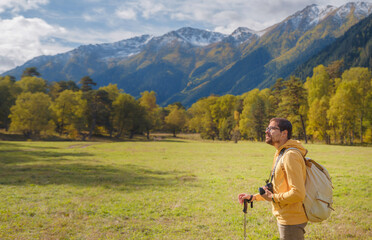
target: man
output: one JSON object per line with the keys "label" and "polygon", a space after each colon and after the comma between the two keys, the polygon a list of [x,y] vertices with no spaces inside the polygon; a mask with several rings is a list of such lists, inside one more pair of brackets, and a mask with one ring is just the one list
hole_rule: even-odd
{"label": "man", "polygon": [[[306,166],[303,158],[308,151],[303,147],[299,141],[291,140],[292,130],[292,125],[287,119],[279,118],[272,118],[266,130],[266,142],[276,148],[273,165],[274,173],[272,177],[273,192],[270,192],[267,187],[263,187],[266,193],[262,195],[258,194],[252,195],[244,193],[238,195],[239,203],[243,204],[244,199],[251,199],[251,201],[261,201],[265,200],[271,202],[273,215],[277,218],[280,239],[287,240],[295,239],[296,240],[304,239],[305,229],[308,220],[304,209],[302,203],[305,197]],[[296,148],[288,150],[282,155],[281,160],[278,158],[283,149]]]}

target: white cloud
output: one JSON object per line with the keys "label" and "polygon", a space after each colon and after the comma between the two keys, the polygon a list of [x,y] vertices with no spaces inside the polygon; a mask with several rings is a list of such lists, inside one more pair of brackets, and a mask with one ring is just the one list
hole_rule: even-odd
{"label": "white cloud", "polygon": [[83,34],[82,33],[81,29],[69,29],[67,33],[62,36],[58,35],[56,35],[56,37],[60,37],[65,39],[65,41],[78,43],[86,45],[87,44],[92,44],[109,43],[118,41],[130,38],[141,35],[141,33],[133,32],[128,31],[120,29],[113,31],[109,31],[90,29],[85,30]]}
{"label": "white cloud", "polygon": [[51,25],[39,18],[26,18],[22,16],[18,16],[11,19],[0,20],[0,30],[1,34],[0,43],[0,73],[6,71],[24,63],[28,60],[41,55],[52,55],[68,51],[73,48],[64,44],[54,39],[61,39],[64,41],[72,43],[89,44],[109,42],[113,42],[129,38],[140,35],[139,33],[134,33],[123,30],[120,30],[108,32],[92,30],[85,30],[83,33],[81,29],[73,29],[67,30],[61,27]]}
{"label": "white cloud", "polygon": [[331,4],[338,6],[344,4],[349,0],[279,0],[275,1],[269,0],[202,0],[204,1],[196,0],[181,1],[175,0],[139,0],[133,1],[131,0],[124,5],[136,11],[138,16],[140,15],[146,19],[156,18],[156,20],[162,19],[165,21],[170,20],[174,22],[188,22],[187,24],[196,26],[201,25],[217,30],[224,33],[230,33],[238,27],[247,27],[259,31],[271,26],[283,20],[290,15],[314,3],[322,5]]}
{"label": "white cloud", "polygon": [[24,63],[25,61],[37,56],[54,54],[71,49],[58,44],[56,44],[49,40],[53,35],[63,35],[67,32],[64,28],[52,26],[47,23],[43,20],[38,18],[26,18],[19,16],[12,19],[0,20],[0,31],[2,36],[0,39],[0,56],[2,56],[0,60],[0,73],[8,69]]}
{"label": "white cloud", "polygon": [[49,0],[1,0],[0,3],[0,13],[4,12],[7,10],[9,10],[14,13],[24,10],[36,9],[40,7],[40,5],[45,5],[49,3]]}
{"label": "white cloud", "polygon": [[136,11],[130,8],[126,8],[128,9],[120,8],[122,9],[119,9],[115,12],[118,17],[122,19],[129,20],[136,20],[137,16],[136,12],[134,12]]}
{"label": "white cloud", "polygon": [[84,13],[82,16],[85,21],[90,22],[97,22],[102,21],[104,20],[104,16],[107,16],[106,10],[103,8],[95,8],[89,13]]}
{"label": "white cloud", "polygon": [[152,17],[156,17],[157,14],[168,11],[163,4],[158,2],[159,1],[144,0],[138,1],[139,5],[138,7],[141,9],[142,15],[145,19],[148,19]]}
{"label": "white cloud", "polygon": [[[269,26],[269,24],[278,22],[288,15],[278,10],[278,5],[283,4],[280,8],[288,8],[288,4],[291,5],[297,4],[298,0],[288,0],[280,1],[275,7],[278,12],[273,12],[269,6],[272,5],[272,1],[266,0],[232,0],[228,1],[224,0],[206,0],[202,1],[198,0],[179,1],[161,0],[138,0],[140,1],[125,3],[125,6],[129,6],[137,11],[137,15],[141,14],[145,19],[156,18],[157,20],[161,19],[185,22],[190,22],[190,25],[202,25],[221,30],[225,33],[235,29],[231,28],[242,26],[251,28],[255,30],[261,30]],[[270,12],[270,17],[266,16]],[[262,1],[266,2],[263,5]],[[289,13],[295,13],[293,11]]]}

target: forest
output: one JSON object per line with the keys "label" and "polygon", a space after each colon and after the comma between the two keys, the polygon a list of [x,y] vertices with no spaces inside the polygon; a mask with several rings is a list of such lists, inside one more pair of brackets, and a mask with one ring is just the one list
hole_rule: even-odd
{"label": "forest", "polygon": [[270,119],[274,117],[285,117],[293,123],[293,138],[306,141],[321,141],[328,144],[364,144],[372,143],[372,74],[368,68],[355,67],[341,71],[342,61],[336,61],[327,66],[319,65],[314,68],[312,76],[305,79],[292,76],[288,79],[279,78],[270,89],[254,89],[239,96],[229,95],[220,96],[214,95],[200,99],[187,109],[180,103],[174,103],[164,107],[157,105],[155,91],[144,91],[138,99],[128,94],[123,90],[112,84],[95,89],[96,83],[88,76],[83,77],[78,84],[72,81],[49,82],[42,77],[35,67],[25,69],[21,78],[17,80],[11,76],[0,77],[0,128],[9,134],[22,133],[26,138],[56,135],[67,139],[86,140],[98,135],[113,138],[132,138],[136,134],[145,135],[149,140],[153,132],[171,132],[175,137],[179,132],[198,133],[204,139],[237,141],[242,140],[264,141],[266,128]]}

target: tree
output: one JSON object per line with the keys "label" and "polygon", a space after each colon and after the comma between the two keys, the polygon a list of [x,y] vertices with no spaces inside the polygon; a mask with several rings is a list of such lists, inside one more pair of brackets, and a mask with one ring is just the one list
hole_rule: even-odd
{"label": "tree", "polygon": [[371,93],[372,89],[371,81],[372,77],[371,73],[368,68],[364,68],[356,67],[357,68],[352,68],[346,71],[342,75],[342,81],[346,81],[351,82],[355,81],[355,83],[357,86],[357,92],[355,93],[358,101],[354,106],[358,113],[359,124],[360,136],[360,142],[363,143],[364,123],[364,118],[367,112],[370,105],[369,101],[371,100],[369,97]]}
{"label": "tree", "polygon": [[216,103],[218,97],[214,96],[210,96],[207,98],[203,98],[199,100],[190,107],[187,112],[190,114],[191,118],[188,122],[188,126],[190,130],[194,131],[200,134],[203,139],[215,139],[219,134],[217,125],[212,116],[211,110],[211,106]]}
{"label": "tree", "polygon": [[39,135],[41,131],[45,131],[50,130],[53,126],[51,121],[51,114],[49,109],[51,102],[51,98],[47,94],[39,92],[35,93],[26,92],[19,95],[14,106],[11,107],[11,111],[10,116],[11,121],[10,130],[13,131],[22,131],[25,136],[29,137],[32,135]]}
{"label": "tree", "polygon": [[66,90],[79,91],[79,88],[74,81],[70,80],[68,81],[66,81],[52,82],[49,87],[49,95],[53,98],[51,99],[56,99],[60,93]]}
{"label": "tree", "polygon": [[264,102],[269,100],[268,99],[266,92],[268,89],[261,93],[258,89],[255,89],[244,95],[244,106],[243,110],[239,124],[240,130],[243,135],[244,136],[249,139],[254,139],[259,141],[263,141],[266,127],[267,123],[269,119],[269,115],[267,107],[265,106],[269,105]]}
{"label": "tree", "polygon": [[93,132],[97,126],[103,126],[107,129],[111,129],[110,122],[110,115],[112,107],[112,102],[107,92],[103,90],[91,90],[84,93],[83,98],[87,100],[86,111],[85,113],[87,117],[88,122],[89,136],[88,134],[89,140],[92,136]]}
{"label": "tree", "polygon": [[156,94],[154,91],[148,92],[150,91],[146,91],[141,93],[141,97],[139,100],[140,105],[145,108],[145,124],[147,139],[149,139],[150,131],[156,126],[157,126],[160,121],[159,114],[159,107],[156,103]]}
{"label": "tree", "polygon": [[17,96],[20,91],[20,89],[16,86],[14,78],[10,76],[6,76],[4,77],[0,77],[0,127],[5,129],[8,130],[10,122],[9,116],[10,112],[10,108],[15,104],[15,101]]}
{"label": "tree", "polygon": [[86,123],[85,108],[86,110],[87,100],[83,99],[83,95],[81,91],[75,92],[71,90],[66,90],[60,93],[60,94],[51,105],[50,109],[52,110],[53,114],[54,121],[57,127],[57,131],[62,135],[65,131],[71,135],[76,136],[81,133],[81,131]]}
{"label": "tree", "polygon": [[169,129],[173,132],[173,136],[176,137],[176,133],[182,130],[186,124],[187,120],[187,114],[185,109],[176,105],[170,105],[169,108],[169,115],[165,117],[165,121]]}
{"label": "tree", "polygon": [[234,107],[234,124],[235,126],[232,131],[231,136],[231,137],[235,144],[236,143],[241,139],[241,133],[239,127],[240,117],[242,113],[243,109],[243,100],[240,96],[238,97]]}
{"label": "tree", "polygon": [[345,137],[348,137],[351,145],[353,144],[353,140],[355,133],[356,120],[358,116],[358,107],[359,102],[358,87],[358,81],[343,81],[339,86],[335,94],[330,101],[330,108],[328,111],[328,116],[330,123],[330,125],[336,127],[334,128],[339,130],[341,143],[343,143]]}
{"label": "tree", "polygon": [[329,108],[329,102],[333,88],[333,86],[329,75],[323,65],[320,65],[314,68],[312,78],[308,77],[305,83],[305,87],[308,92],[308,104],[309,108],[308,115],[309,121],[307,129],[309,133],[319,137],[319,139],[324,140],[328,144],[330,143],[330,139],[328,133],[330,129],[329,122],[327,118],[327,112]]}
{"label": "tree", "polygon": [[34,77],[32,76],[38,77],[42,75],[38,72],[36,67],[30,67],[28,68],[27,68],[23,71],[22,78],[25,77]]}
{"label": "tree", "polygon": [[235,123],[234,118],[234,109],[237,103],[237,99],[235,96],[231,95],[223,95],[225,96],[218,97],[215,103],[210,106],[211,112],[211,116],[214,122],[216,123],[218,131],[218,135],[219,139],[224,140],[230,140],[231,138],[232,131],[235,126],[234,123]]}
{"label": "tree", "polygon": [[344,60],[338,60],[333,62],[326,67],[326,70],[332,80],[333,79],[340,78],[342,74],[341,68],[342,69],[344,64]]}
{"label": "tree", "polygon": [[143,129],[144,115],[144,109],[134,97],[128,94],[121,93],[113,103],[114,119],[113,117],[114,128],[117,133],[116,137],[120,137],[127,133],[129,134],[129,138],[133,138],[134,134],[142,130]]}
{"label": "tree", "polygon": [[82,86],[81,85],[81,89],[83,92],[87,92],[91,90],[92,90],[92,86],[96,86],[97,84],[88,76],[86,76],[82,78],[79,82]]}
{"label": "tree", "polygon": [[103,90],[107,92],[109,98],[112,102],[116,100],[120,93],[124,92],[123,91],[122,89],[118,89],[117,84],[112,84],[110,83],[109,85],[105,86],[99,88],[99,90]]}
{"label": "tree", "polygon": [[309,120],[309,123],[306,130],[312,134],[314,138],[319,138],[317,139],[324,140],[327,144],[331,143],[329,141],[328,135],[329,127],[329,122],[327,118],[327,112],[329,108],[329,102],[328,98],[322,97],[324,98],[314,100],[310,105],[309,108],[308,116]]}
{"label": "tree", "polygon": [[22,91],[23,92],[28,92],[35,93],[39,92],[46,93],[47,91],[47,83],[44,79],[33,76],[24,76],[26,77],[22,77],[22,78],[20,81],[16,82],[16,84]]}
{"label": "tree", "polygon": [[[117,99],[117,98],[123,91],[122,89],[118,89],[117,84],[112,84],[110,83],[109,85],[105,86],[99,88],[99,90],[103,90],[107,92],[108,93],[108,97],[112,103]],[[108,122],[109,120],[109,124],[107,124],[108,130],[111,138],[114,130],[114,112],[112,107],[110,112]]]}
{"label": "tree", "polygon": [[[279,106],[280,103],[282,99],[281,98],[282,91],[285,87],[284,83],[284,79],[282,78],[278,78],[275,83],[271,88],[271,93],[273,97],[273,101],[275,106]],[[278,110],[277,108],[276,110]]]}
{"label": "tree", "polygon": [[295,134],[297,127],[297,123],[300,123],[305,141],[307,144],[307,139],[305,123],[306,117],[305,118],[307,107],[307,94],[306,90],[303,86],[303,84],[300,79],[293,76],[291,76],[290,79],[284,82],[285,87],[282,91],[281,96],[281,101],[278,108],[280,113],[289,120],[290,120],[293,126],[293,131]]}

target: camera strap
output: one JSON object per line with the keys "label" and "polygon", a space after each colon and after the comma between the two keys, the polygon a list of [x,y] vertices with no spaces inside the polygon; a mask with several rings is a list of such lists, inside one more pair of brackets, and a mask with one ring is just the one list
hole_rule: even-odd
{"label": "camera strap", "polygon": [[283,155],[286,149],[284,147],[279,154],[276,161],[275,165],[272,171],[271,176],[270,182],[271,184],[274,177],[275,173],[275,170],[279,161]]}

